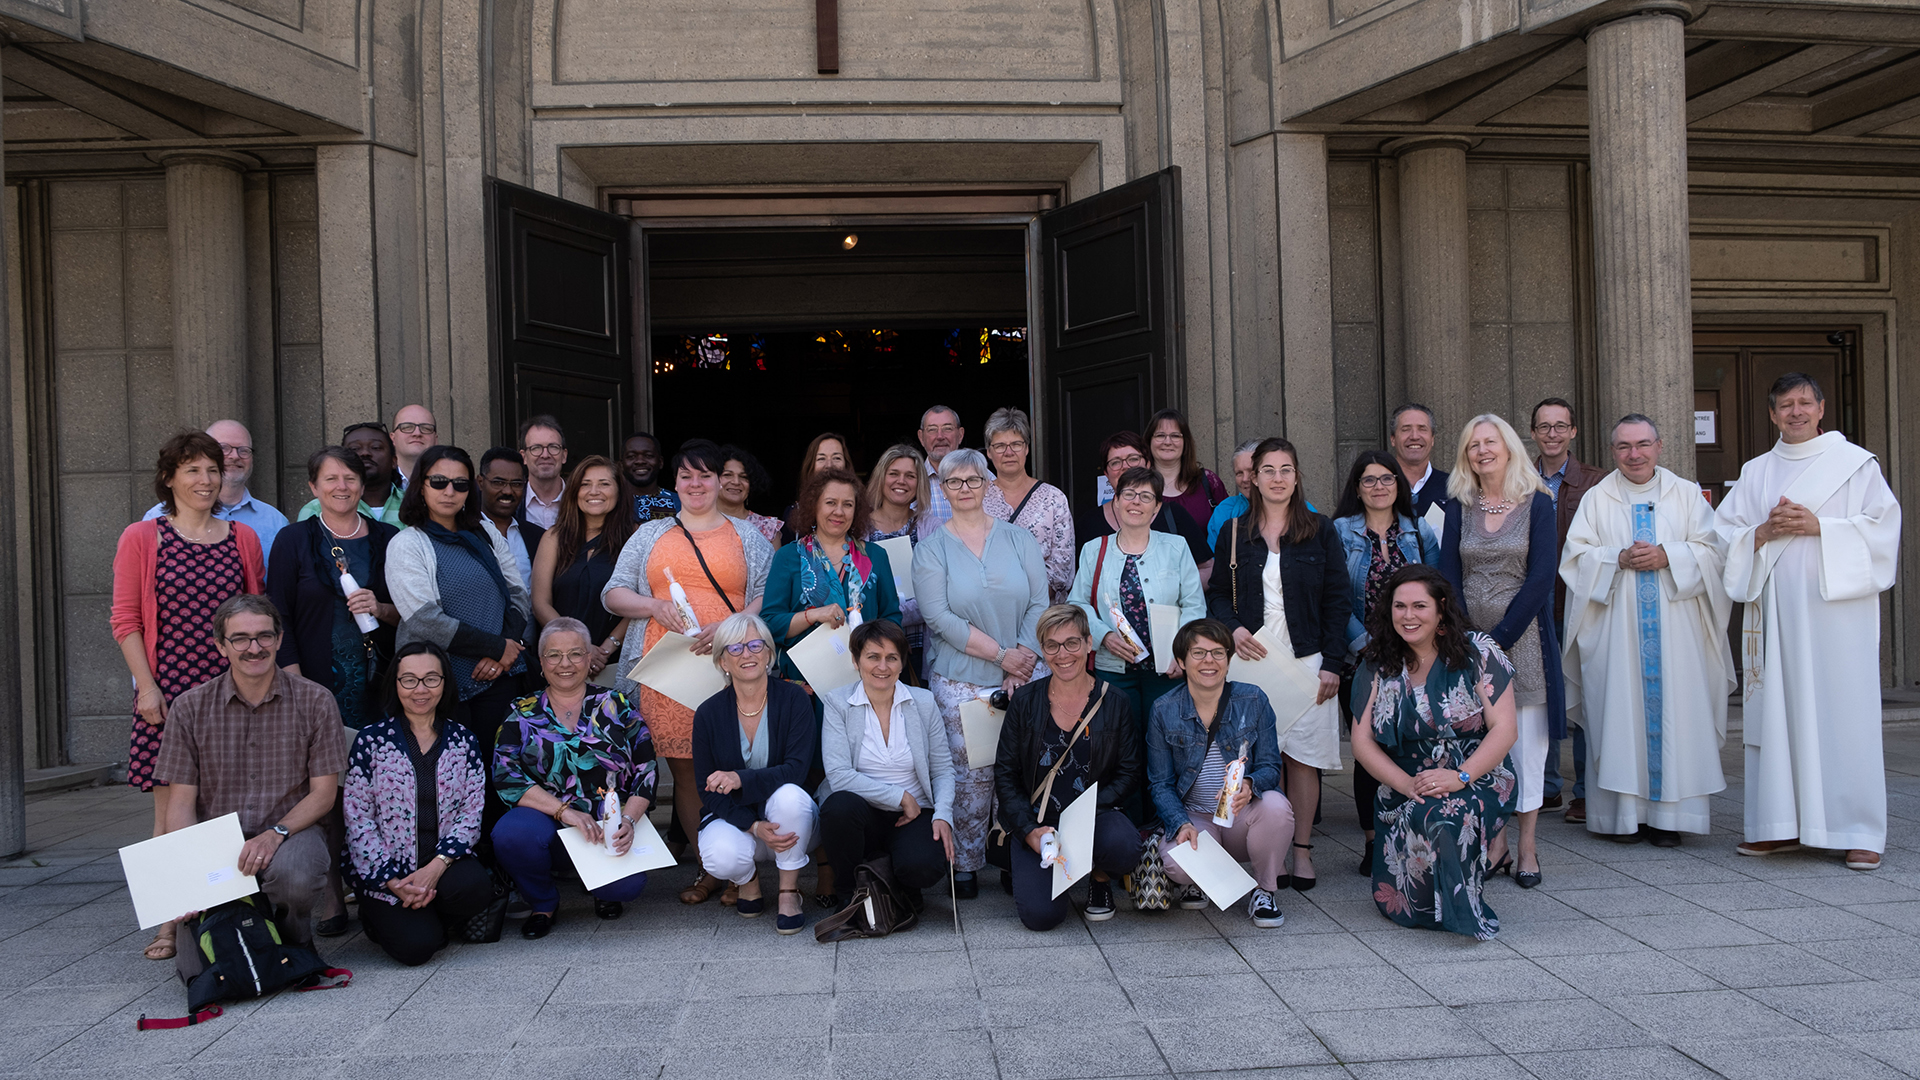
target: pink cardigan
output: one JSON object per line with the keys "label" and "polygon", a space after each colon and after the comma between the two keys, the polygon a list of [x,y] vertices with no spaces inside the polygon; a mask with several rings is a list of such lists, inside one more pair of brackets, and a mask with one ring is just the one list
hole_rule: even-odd
{"label": "pink cardigan", "polygon": [[[142,633],[150,671],[157,669],[157,594],[155,586],[157,567],[158,519],[137,522],[127,527],[119,539],[113,565],[113,598],[110,622],[114,641],[119,642],[132,633]],[[256,593],[264,592],[264,561],[257,535],[246,524],[231,522],[241,555],[245,592]]]}

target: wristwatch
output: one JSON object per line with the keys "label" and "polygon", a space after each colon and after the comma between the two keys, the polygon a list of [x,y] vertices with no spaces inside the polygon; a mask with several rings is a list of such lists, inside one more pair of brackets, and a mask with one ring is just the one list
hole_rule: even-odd
{"label": "wristwatch", "polygon": [[1470,786],[1473,781],[1472,775],[1467,771],[1463,769],[1457,774],[1459,780],[1463,786]]}
{"label": "wristwatch", "polygon": [[283,825],[277,823],[269,827],[271,831],[278,834],[284,840],[290,836],[290,831]]}
{"label": "wristwatch", "polygon": [[1009,650],[1004,647],[1000,647],[994,661],[996,666],[1003,665],[1005,657]]}
{"label": "wristwatch", "polygon": [[444,853],[437,853],[435,858],[442,862],[444,867],[450,867],[454,860]]}

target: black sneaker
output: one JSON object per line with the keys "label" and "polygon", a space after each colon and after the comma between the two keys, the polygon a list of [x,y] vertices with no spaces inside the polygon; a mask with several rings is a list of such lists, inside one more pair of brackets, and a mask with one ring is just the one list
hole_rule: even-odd
{"label": "black sneaker", "polygon": [[1254,926],[1261,928],[1276,928],[1284,924],[1284,918],[1271,892],[1257,888],[1250,895],[1247,909]]}
{"label": "black sneaker", "polygon": [[1207,906],[1208,901],[1202,890],[1196,885],[1186,885],[1178,899],[1178,907],[1184,910],[1203,910]]}
{"label": "black sneaker", "polygon": [[314,932],[317,936],[330,938],[344,935],[348,929],[348,916],[343,912],[330,918],[317,920],[314,926]]}
{"label": "black sneaker", "polygon": [[1115,911],[1114,907],[1111,882],[1094,880],[1089,883],[1087,901],[1083,913],[1086,920],[1090,922],[1106,921],[1112,918]]}

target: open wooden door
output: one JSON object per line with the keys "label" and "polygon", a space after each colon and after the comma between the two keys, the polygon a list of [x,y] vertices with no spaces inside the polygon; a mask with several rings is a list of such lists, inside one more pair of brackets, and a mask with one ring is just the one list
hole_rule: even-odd
{"label": "open wooden door", "polygon": [[565,429],[572,461],[593,453],[616,459],[632,415],[632,278],[629,220],[495,179],[488,186],[495,295],[494,318],[502,440],[510,440],[522,418],[542,413],[555,416]]}
{"label": "open wooden door", "polygon": [[1045,332],[1034,336],[1049,416],[1046,477],[1065,492],[1077,515],[1094,502],[1096,480],[1103,467],[1096,451],[1101,440],[1117,430],[1141,431],[1154,411],[1183,405],[1179,168],[1173,167],[1041,215],[1039,222],[1041,255],[1037,268]]}

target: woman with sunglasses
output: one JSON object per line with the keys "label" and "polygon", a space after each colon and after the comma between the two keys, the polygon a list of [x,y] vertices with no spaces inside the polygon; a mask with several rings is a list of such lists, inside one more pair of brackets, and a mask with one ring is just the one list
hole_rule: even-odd
{"label": "woman with sunglasses", "polygon": [[771,859],[777,867],[776,930],[784,936],[799,932],[806,924],[798,875],[808,866],[818,819],[817,806],[802,786],[816,754],[816,728],[809,696],[796,685],[769,677],[774,653],[772,630],[756,615],[742,612],[722,620],[712,633],[713,659],[729,684],[695,710],[691,743],[701,809],[698,849],[704,873],[737,886],[736,912],[750,919],[766,912],[757,862]]}
{"label": "woman with sunglasses", "polygon": [[960,714],[962,704],[996,688],[1010,693],[1046,670],[1040,664],[1036,623],[1047,606],[1048,582],[1041,548],[1027,530],[992,517],[984,511],[984,489],[993,473],[980,451],[962,448],[948,452],[939,465],[937,478],[953,511],[949,521],[933,529],[916,548],[912,570],[916,597],[927,626],[931,663],[930,688],[941,708],[955,770],[954,820],[957,897],[977,896],[976,872],[985,866],[985,840],[993,796],[993,762],[969,762]]}
{"label": "woman with sunglasses", "polygon": [[383,707],[387,717],[362,729],[354,741],[342,785],[349,867],[361,900],[360,917],[368,936],[400,964],[421,965],[447,944],[447,927],[461,925],[486,908],[494,898],[490,875],[473,856],[489,791],[488,768],[470,731],[451,723],[450,667],[446,654],[431,642],[415,641],[398,651],[385,684]]}
{"label": "woman with sunglasses", "polygon": [[[516,564],[504,541],[492,538],[481,529],[480,497],[470,456],[457,446],[430,447],[418,460],[416,481],[408,487],[399,513],[406,528],[388,545],[387,584],[401,619],[396,644],[428,640],[450,653],[455,697],[454,718],[477,736],[484,760],[490,761],[500,723],[521,691],[531,607]],[[490,829],[504,808],[489,799],[485,824]]]}
{"label": "woman with sunglasses", "polygon": [[[1428,523],[1414,516],[1410,486],[1392,455],[1381,450],[1362,451],[1352,467],[1332,525],[1345,551],[1351,606],[1347,627],[1350,648],[1357,654],[1367,643],[1365,627],[1381,597],[1385,581],[1408,564],[1438,565],[1440,544]],[[1354,775],[1354,802],[1366,845],[1356,872],[1364,876],[1372,873],[1375,832],[1374,810],[1378,781],[1363,768]],[[1339,699],[1347,723],[1352,724],[1351,704],[1353,672],[1350,668],[1344,676]]]}

